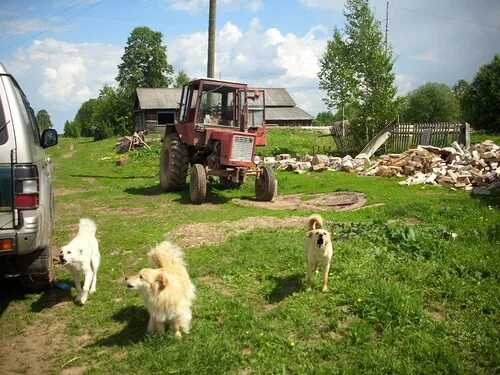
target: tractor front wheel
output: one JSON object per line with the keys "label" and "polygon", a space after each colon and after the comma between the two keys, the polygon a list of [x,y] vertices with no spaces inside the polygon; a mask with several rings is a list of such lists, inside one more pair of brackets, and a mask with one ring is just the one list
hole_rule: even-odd
{"label": "tractor front wheel", "polygon": [[164,140],[160,156],[160,182],[161,188],[165,191],[174,191],[182,189],[186,180],[189,163],[189,155],[186,145],[181,140],[177,133],[170,133]]}
{"label": "tractor front wheel", "polygon": [[199,204],[203,203],[206,197],[207,184],[207,180],[206,171],[203,165],[199,164],[195,164],[191,167],[190,182],[189,188],[190,196],[190,200],[195,204]]}
{"label": "tractor front wheel", "polygon": [[269,166],[264,166],[261,170],[259,177],[255,181],[255,187],[256,199],[259,201],[271,201],[274,196],[276,187],[276,182],[272,168]]}

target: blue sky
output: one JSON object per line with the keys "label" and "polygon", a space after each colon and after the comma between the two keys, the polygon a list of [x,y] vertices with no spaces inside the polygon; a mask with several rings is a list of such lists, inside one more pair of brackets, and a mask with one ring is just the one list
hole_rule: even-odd
{"label": "blue sky", "polygon": [[[127,39],[134,27],[147,26],[163,34],[163,42],[167,47],[168,58],[175,71],[183,70],[192,78],[206,75],[208,0],[0,0],[0,60],[17,78],[35,110],[46,109],[51,116],[56,129],[62,132],[65,120],[71,120],[84,101],[96,96],[104,83],[113,84]],[[326,95],[318,88],[317,73],[321,56],[336,27],[342,29],[345,21],[343,14],[344,2],[335,0],[217,0],[216,74],[224,79],[242,81],[254,86],[287,88],[299,106],[313,115],[326,109],[321,99]],[[440,82],[453,85],[460,79],[471,80],[480,66],[490,61],[496,53],[500,53],[500,0],[389,0],[388,40],[394,52],[396,81],[401,95],[429,81]],[[386,0],[370,0],[370,5],[384,30]]]}

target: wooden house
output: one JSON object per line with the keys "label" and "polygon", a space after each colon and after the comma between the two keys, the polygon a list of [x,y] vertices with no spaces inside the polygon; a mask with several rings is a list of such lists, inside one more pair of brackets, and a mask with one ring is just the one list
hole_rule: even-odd
{"label": "wooden house", "polygon": [[[181,98],[182,88],[137,88],[134,108],[134,123],[136,131],[155,132],[163,132],[166,124],[173,124],[175,120],[175,113],[177,109]],[[298,107],[285,88],[262,88],[265,92],[266,114],[266,126],[311,126],[314,117]]]}

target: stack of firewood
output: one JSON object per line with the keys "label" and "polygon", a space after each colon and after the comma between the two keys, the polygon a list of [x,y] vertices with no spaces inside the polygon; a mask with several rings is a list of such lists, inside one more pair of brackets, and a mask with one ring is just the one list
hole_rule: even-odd
{"label": "stack of firewood", "polygon": [[479,194],[490,194],[492,190],[500,188],[500,147],[490,140],[474,145],[469,148],[462,148],[458,143],[454,142],[451,147],[440,148],[429,146],[419,146],[402,154],[390,154],[384,156],[362,174],[366,175],[387,176],[409,176],[402,184],[436,184],[448,186],[452,188],[462,188],[473,191]]}

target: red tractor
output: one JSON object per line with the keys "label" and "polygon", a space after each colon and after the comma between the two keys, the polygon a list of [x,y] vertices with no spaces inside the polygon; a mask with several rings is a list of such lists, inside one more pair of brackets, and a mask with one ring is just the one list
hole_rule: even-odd
{"label": "red tractor", "polygon": [[255,189],[257,201],[271,201],[275,193],[276,185],[272,169],[268,166],[259,167],[254,148],[266,144],[265,121],[265,94],[259,90],[248,90],[247,84],[205,78],[192,81],[183,87],[181,100],[175,124],[167,127],[160,156],[160,181],[162,189],[166,191],[182,190],[186,180],[189,166],[191,166],[189,191],[191,201],[198,205],[205,201],[208,176],[217,176],[222,184],[228,186],[240,186],[249,175],[255,176]]}

